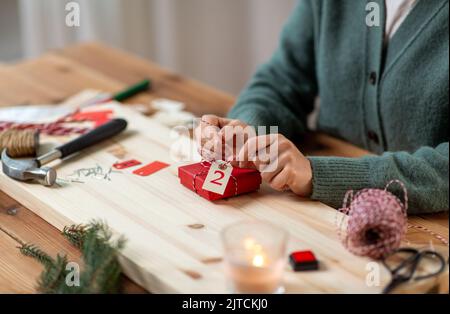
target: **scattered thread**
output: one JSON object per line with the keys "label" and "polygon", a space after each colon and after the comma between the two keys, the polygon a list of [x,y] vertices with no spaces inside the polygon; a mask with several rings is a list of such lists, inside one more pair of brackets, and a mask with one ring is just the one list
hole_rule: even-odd
{"label": "scattered thread", "polygon": [[24,130],[10,129],[5,131],[0,132],[0,151],[6,148],[9,156],[13,158],[20,157],[24,157],[35,156],[39,145],[39,132],[35,130]]}
{"label": "scattered thread", "polygon": [[438,240],[446,246],[449,246],[449,243],[447,239],[443,236],[423,226],[418,225],[408,224],[408,229],[413,228],[423,231],[427,233]]}
{"label": "scattered thread", "polygon": [[[351,252],[356,255],[369,257],[375,259],[381,259],[398,248],[407,230],[407,207],[408,202],[407,191],[403,183],[398,180],[392,180],[386,185],[385,189],[364,189],[358,192],[354,196],[352,190],[347,192],[344,199],[343,206],[339,211],[349,216],[344,235],[343,228],[344,216],[339,225],[339,235],[345,247]],[[400,185],[404,194],[404,202],[402,203],[399,198],[388,191],[388,187],[395,182]]]}

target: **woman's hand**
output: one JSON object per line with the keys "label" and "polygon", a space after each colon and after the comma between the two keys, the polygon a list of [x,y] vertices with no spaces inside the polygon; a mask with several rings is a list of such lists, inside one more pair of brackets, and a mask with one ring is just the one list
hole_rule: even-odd
{"label": "woman's hand", "polygon": [[306,197],[310,196],[312,192],[312,169],[309,161],[299,150],[295,145],[281,134],[270,134],[254,137],[249,139],[239,152],[237,160],[233,162],[235,166],[244,167],[251,165],[261,172],[262,179],[266,182],[273,188],[280,191],[288,189],[301,196]]}
{"label": "woman's hand", "polygon": [[199,153],[206,159],[211,159],[232,160],[250,137],[256,136],[254,129],[243,122],[238,120],[223,118],[213,115],[204,115],[201,119],[199,125],[195,128],[194,133],[199,149]]}

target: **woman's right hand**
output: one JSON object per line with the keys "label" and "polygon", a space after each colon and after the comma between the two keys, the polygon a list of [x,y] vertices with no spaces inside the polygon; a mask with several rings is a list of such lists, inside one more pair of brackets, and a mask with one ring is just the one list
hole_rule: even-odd
{"label": "woman's right hand", "polygon": [[239,120],[224,118],[213,115],[203,115],[199,124],[194,131],[194,138],[199,148],[199,152],[206,160],[233,160],[247,140],[251,137],[256,136],[254,129],[243,122]]}

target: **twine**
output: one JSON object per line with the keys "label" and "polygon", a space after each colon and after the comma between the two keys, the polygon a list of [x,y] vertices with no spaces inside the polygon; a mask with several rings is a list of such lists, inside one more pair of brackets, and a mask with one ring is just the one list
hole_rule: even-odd
{"label": "twine", "polygon": [[[398,248],[407,230],[407,216],[408,200],[407,191],[403,183],[398,180],[390,180],[384,189],[364,189],[354,194],[352,190],[348,191],[344,198],[343,206],[339,211],[349,216],[345,235],[342,234],[344,216],[341,220],[338,231],[339,236],[344,246],[351,252],[356,255],[365,256],[376,259],[381,259]],[[387,190],[394,183],[399,184],[403,191],[403,202],[397,197]]]}
{"label": "twine", "polygon": [[[345,235],[342,234],[345,215],[338,224],[337,217],[335,222],[338,226],[338,234],[345,247],[354,254],[379,259],[384,257],[399,247],[408,229],[415,228],[425,232],[429,234],[447,246],[449,245],[448,239],[441,235],[423,226],[408,224],[407,220],[408,198],[407,191],[403,183],[398,180],[390,180],[384,189],[365,189],[358,192],[354,195],[352,190],[348,191],[344,197],[343,206],[339,211],[349,216]],[[397,197],[388,191],[388,187],[395,183],[399,184],[403,191],[403,202]]]}
{"label": "twine", "polygon": [[65,122],[57,122],[41,124],[37,123],[20,123],[4,122],[0,121],[0,132],[5,131],[10,129],[21,130],[34,130],[38,131],[42,134],[57,136],[64,136],[74,134],[83,134],[90,130],[89,128],[71,127],[67,127],[62,124]]}
{"label": "twine", "polygon": [[0,132],[0,151],[6,148],[9,156],[13,158],[22,157],[35,156],[36,154],[39,143],[39,131],[30,129],[26,130],[10,129],[5,131]]}
{"label": "twine", "polygon": [[38,131],[42,134],[57,136],[65,136],[73,134],[83,134],[90,130],[89,128],[72,127],[68,127],[63,124],[70,121],[70,117],[76,113],[80,112],[80,109],[75,109],[74,111],[60,118],[53,122],[47,123],[17,123],[5,121],[0,121],[0,132],[11,129],[23,130],[27,130],[29,129]]}
{"label": "twine", "polygon": [[418,225],[408,224],[408,227],[406,228],[410,229],[413,228],[418,229],[427,233],[441,242],[446,246],[449,246],[449,243],[447,239],[443,236],[431,230],[426,227]]}

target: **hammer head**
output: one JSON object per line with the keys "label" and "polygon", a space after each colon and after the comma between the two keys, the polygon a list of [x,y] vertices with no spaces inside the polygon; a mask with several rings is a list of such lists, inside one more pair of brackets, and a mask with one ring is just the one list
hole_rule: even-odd
{"label": "hammer head", "polygon": [[10,158],[7,154],[6,149],[3,149],[1,156],[2,168],[4,173],[8,176],[14,179],[22,181],[29,181],[33,180],[38,182],[46,186],[50,186],[54,184],[56,180],[57,175],[55,170],[51,168],[47,167],[40,167],[39,162],[35,159],[20,159],[18,160]]}

